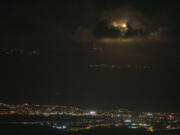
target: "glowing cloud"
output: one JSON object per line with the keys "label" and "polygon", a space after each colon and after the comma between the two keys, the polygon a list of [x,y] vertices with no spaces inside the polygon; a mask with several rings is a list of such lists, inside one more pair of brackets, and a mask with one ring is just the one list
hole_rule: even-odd
{"label": "glowing cloud", "polygon": [[167,28],[156,25],[156,23],[145,17],[139,12],[131,8],[122,8],[124,9],[119,9],[106,12],[103,13],[102,16],[97,24],[94,28],[86,28],[80,27],[75,31],[74,35],[74,39],[78,40],[82,42],[92,42],[102,44],[121,44],[119,45],[126,44],[142,43],[149,42],[161,42],[165,41],[165,39]]}

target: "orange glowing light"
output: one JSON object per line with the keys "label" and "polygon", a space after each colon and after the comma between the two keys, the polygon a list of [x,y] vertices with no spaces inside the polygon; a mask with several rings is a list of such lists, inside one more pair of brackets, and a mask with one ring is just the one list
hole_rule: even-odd
{"label": "orange glowing light", "polygon": [[128,26],[126,24],[122,24],[122,27],[125,28]]}

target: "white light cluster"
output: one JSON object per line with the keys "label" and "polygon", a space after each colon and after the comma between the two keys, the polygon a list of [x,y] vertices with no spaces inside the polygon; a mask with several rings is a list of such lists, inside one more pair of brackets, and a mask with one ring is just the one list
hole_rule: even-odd
{"label": "white light cluster", "polygon": [[92,115],[96,115],[96,112],[94,111],[90,111],[89,114]]}
{"label": "white light cluster", "polygon": [[66,129],[68,127],[64,125],[62,126],[53,126],[53,128],[60,129]]}

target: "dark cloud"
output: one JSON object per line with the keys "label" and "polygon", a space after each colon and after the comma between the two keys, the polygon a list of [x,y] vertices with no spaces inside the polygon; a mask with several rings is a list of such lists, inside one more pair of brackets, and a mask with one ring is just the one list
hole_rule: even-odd
{"label": "dark cloud", "polygon": [[112,37],[116,38],[121,34],[120,31],[112,27],[110,29],[108,26],[108,21],[107,20],[103,20],[101,21],[96,25],[95,29],[94,29],[92,34],[97,38],[111,37],[114,38]]}
{"label": "dark cloud", "polygon": [[132,23],[127,22],[127,31],[125,32],[123,32],[119,30],[114,27],[109,27],[108,25],[108,21],[106,20],[102,20],[104,21],[101,21],[97,24],[95,29],[92,34],[97,38],[116,38],[121,37],[125,38],[136,37],[140,36],[141,37],[146,37],[149,33],[151,31],[147,31],[141,28],[137,29],[132,27],[131,24]]}

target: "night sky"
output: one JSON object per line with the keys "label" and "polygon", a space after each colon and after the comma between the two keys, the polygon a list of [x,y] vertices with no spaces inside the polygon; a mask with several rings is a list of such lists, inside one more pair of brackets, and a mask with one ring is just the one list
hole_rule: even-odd
{"label": "night sky", "polygon": [[27,103],[49,104],[70,105],[88,108],[126,108],[139,111],[176,111],[180,112],[180,86],[179,82],[180,68],[180,45],[180,32],[179,5],[176,1],[162,2],[158,1],[154,2],[150,1],[123,1],[103,0],[95,1],[91,0],[87,1],[60,1],[55,3],[51,2],[29,2],[19,3],[12,1],[0,2],[0,13],[1,17],[0,22],[1,37],[0,44],[0,102],[15,104],[29,102]]}

